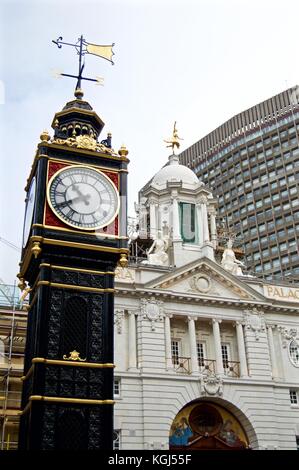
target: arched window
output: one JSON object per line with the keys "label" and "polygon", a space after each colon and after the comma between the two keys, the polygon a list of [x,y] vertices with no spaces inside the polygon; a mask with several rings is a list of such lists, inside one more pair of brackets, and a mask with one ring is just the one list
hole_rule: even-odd
{"label": "arched window", "polygon": [[179,202],[180,212],[179,211],[180,218],[180,230],[182,239],[184,243],[197,243],[196,224],[196,218],[195,205],[189,203]]}
{"label": "arched window", "polygon": [[299,367],[299,346],[297,342],[298,341],[292,340],[289,345],[289,353],[291,362],[297,367]]}

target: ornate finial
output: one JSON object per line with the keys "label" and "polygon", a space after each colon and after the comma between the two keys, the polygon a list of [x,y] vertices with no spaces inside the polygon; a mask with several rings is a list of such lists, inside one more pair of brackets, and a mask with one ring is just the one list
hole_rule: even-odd
{"label": "ornate finial", "polygon": [[45,130],[41,133],[40,138],[42,142],[46,142],[50,140],[50,136],[47,130]]}
{"label": "ornate finial", "polygon": [[122,145],[118,152],[120,156],[125,157],[127,156],[129,152],[128,151],[125,145],[123,143]]}
{"label": "ornate finial", "polygon": [[128,266],[128,262],[127,255],[124,253],[122,253],[119,261],[119,265],[123,268],[127,267]]}
{"label": "ornate finial", "polygon": [[18,288],[22,291],[24,291],[26,288],[26,283],[23,277],[19,277],[18,275],[19,279]]}
{"label": "ornate finial", "polygon": [[82,99],[82,98],[84,95],[83,90],[80,88],[76,88],[75,93],[74,91],[74,96],[78,99]]}
{"label": "ornate finial", "polygon": [[178,150],[179,146],[180,148],[180,144],[179,140],[184,140],[178,136],[178,133],[176,127],[176,121],[174,122],[173,135],[168,140],[164,140],[164,142],[171,144],[166,146],[167,147],[172,147],[174,154],[175,148],[176,146]]}
{"label": "ornate finial", "polygon": [[68,357],[65,355],[63,355],[63,359],[65,360],[72,361],[82,361],[82,362],[86,361],[86,357],[85,359],[80,358],[80,353],[75,350],[73,350],[73,351],[69,353],[69,357]]}
{"label": "ornate finial", "polygon": [[38,242],[34,242],[33,244],[33,248],[32,246],[31,251],[35,258],[37,258],[40,253],[41,253],[42,249],[41,250],[40,243]]}

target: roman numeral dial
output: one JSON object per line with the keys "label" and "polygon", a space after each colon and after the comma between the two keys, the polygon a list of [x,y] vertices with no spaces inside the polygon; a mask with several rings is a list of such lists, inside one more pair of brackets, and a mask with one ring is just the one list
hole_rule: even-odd
{"label": "roman numeral dial", "polygon": [[113,182],[102,172],[93,168],[81,165],[74,165],[60,170],[52,176],[48,184],[47,191],[47,199],[50,207],[57,217],[65,223],[73,227],[83,230],[95,230],[107,226],[114,220],[118,213],[119,209],[119,194]]}

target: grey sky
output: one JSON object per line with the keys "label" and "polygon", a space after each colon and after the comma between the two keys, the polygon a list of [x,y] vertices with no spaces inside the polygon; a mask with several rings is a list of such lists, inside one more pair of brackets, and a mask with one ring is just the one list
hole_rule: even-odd
{"label": "grey sky", "polygon": [[[61,36],[68,42],[74,42],[82,33],[87,41],[100,44],[115,43],[114,65],[93,56],[87,56],[85,72],[88,76],[102,76],[105,80],[105,87],[84,84],[85,97],[106,123],[102,138],[111,130],[116,151],[124,142],[130,151],[129,210],[133,215],[133,203],[137,198],[138,189],[166,162],[169,151],[162,140],[170,135],[175,119],[184,149],[237,113],[299,82],[298,47],[298,34],[299,2],[295,0],[142,0],[47,0],[0,0],[1,30],[0,112],[1,172],[0,189],[1,203],[0,236],[21,247],[25,194],[24,189],[40,134],[46,128],[49,132],[54,113],[73,97],[74,81],[68,78],[54,79],[50,72],[55,68],[70,74],[77,71],[77,57],[70,47],[57,48],[51,41]],[[0,278],[11,284],[18,270],[19,254],[0,241]],[[5,96],[2,101],[1,90],[4,85]]]}

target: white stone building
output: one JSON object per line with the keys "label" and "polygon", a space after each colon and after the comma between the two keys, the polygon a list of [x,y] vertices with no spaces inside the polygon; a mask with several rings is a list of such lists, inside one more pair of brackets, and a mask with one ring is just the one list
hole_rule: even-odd
{"label": "white stone building", "polygon": [[154,243],[148,252],[147,261],[133,264],[117,270],[115,308],[115,427],[117,439],[115,446],[124,449],[155,449],[208,448],[297,449],[299,437],[299,286],[294,284],[275,285],[243,274],[241,266],[230,247],[224,251],[221,264],[216,262],[214,255],[217,244],[215,216],[216,204],[211,191],[201,183],[190,169],[179,164],[178,157],[172,154],[167,165],[159,171],[139,194],[139,235],[146,237],[149,230]]}

